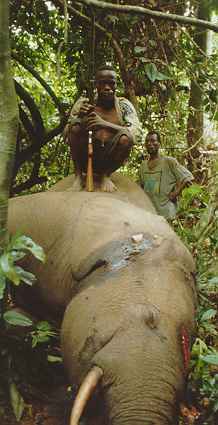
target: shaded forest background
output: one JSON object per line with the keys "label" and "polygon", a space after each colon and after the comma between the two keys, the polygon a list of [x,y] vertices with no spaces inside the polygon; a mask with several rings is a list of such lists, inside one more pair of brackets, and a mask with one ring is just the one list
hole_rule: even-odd
{"label": "shaded forest background", "polygon": [[[28,1],[14,0],[10,2],[11,12],[11,32],[12,54],[16,89],[19,101],[20,121],[13,178],[12,193],[17,194],[30,189],[39,191],[69,173],[70,165],[68,148],[63,145],[62,133],[71,106],[84,89],[89,89],[92,77],[92,60],[91,51],[94,43],[95,55],[94,69],[106,61],[114,64],[119,75],[119,93],[129,98],[138,110],[144,129],[157,128],[161,133],[166,152],[177,157],[182,161],[186,160],[200,182],[203,177],[201,150],[211,144],[211,138],[207,130],[203,138],[203,113],[207,112],[212,125],[216,126],[218,116],[216,82],[217,51],[207,51],[208,30],[197,27],[188,27],[174,22],[152,19],[146,16],[112,13],[106,10],[90,8],[78,2],[68,2],[68,8],[65,7],[65,1],[59,0],[48,1],[40,0]],[[133,5],[144,5],[148,8],[181,15],[188,13],[203,19],[210,20],[215,9],[215,1],[156,1],[129,1]],[[133,174],[139,163],[142,146],[138,146],[135,150],[127,171]],[[95,14],[95,40],[92,40],[91,20]]]}
{"label": "shaded forest background", "polygon": [[[197,280],[200,303],[198,314],[198,334],[194,342],[187,396],[181,411],[181,424],[190,423],[213,425],[217,419],[218,406],[216,388],[218,380],[217,367],[218,363],[215,341],[217,337],[216,314],[218,272],[215,260],[218,253],[217,194],[217,131],[218,123],[217,96],[217,75],[218,53],[215,48],[218,35],[200,26],[193,26],[143,15],[118,13],[107,9],[90,7],[79,1],[55,0],[10,0],[10,34],[14,79],[19,109],[19,126],[11,187],[11,197],[45,190],[62,178],[73,172],[68,147],[64,143],[62,134],[72,105],[84,89],[90,91],[94,68],[111,61],[118,73],[118,93],[130,99],[137,109],[145,133],[152,128],[161,132],[163,152],[176,158],[193,172],[196,184],[184,191],[180,201],[178,217],[172,225],[196,258],[198,270]],[[127,4],[165,13],[190,16],[209,21],[217,15],[217,4],[215,0],[129,0]],[[143,140],[135,148],[127,165],[121,171],[135,179],[144,153]],[[47,343],[47,355],[51,344],[52,334],[48,324],[45,330],[47,340],[36,340],[35,346]],[[123,1],[110,1],[122,7]],[[19,410],[19,401],[16,406],[12,404],[15,411]],[[93,38],[93,24],[96,30]],[[94,64],[92,53],[94,48]],[[10,376],[10,382],[15,380]]]}

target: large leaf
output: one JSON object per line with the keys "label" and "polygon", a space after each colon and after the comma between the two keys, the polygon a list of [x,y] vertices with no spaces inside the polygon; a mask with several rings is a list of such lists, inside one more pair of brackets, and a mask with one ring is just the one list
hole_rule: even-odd
{"label": "large leaf", "polygon": [[19,251],[26,250],[30,252],[38,259],[43,262],[45,262],[45,254],[42,248],[37,244],[29,237],[22,235],[23,236],[19,236],[13,239],[13,249]]}
{"label": "large leaf", "polygon": [[201,318],[201,322],[207,320],[209,320],[215,317],[217,312],[216,311],[215,309],[210,309],[206,311],[202,314]]}
{"label": "large leaf", "polygon": [[150,63],[145,66],[145,71],[147,76],[151,82],[153,82],[157,80],[161,81],[163,80],[170,79],[170,77],[158,71],[155,64],[154,63]]}
{"label": "large leaf", "polygon": [[15,310],[8,310],[3,316],[5,321],[10,324],[15,326],[19,326],[28,327],[33,325],[33,321],[23,314],[18,312]]}
{"label": "large leaf", "polygon": [[213,353],[215,354],[209,354],[204,356],[202,355],[201,354],[200,359],[207,363],[212,364],[218,366],[218,353]]}
{"label": "large leaf", "polygon": [[16,385],[12,382],[9,386],[10,400],[13,410],[13,411],[18,422],[19,422],[22,417],[24,410],[25,404],[24,406],[24,401],[21,395],[18,390]]}
{"label": "large leaf", "polygon": [[1,255],[0,260],[0,268],[6,277],[16,285],[19,285],[20,281],[20,278],[16,271],[15,267],[14,267],[10,252],[9,252]]}
{"label": "large leaf", "polygon": [[36,279],[35,275],[27,271],[26,271],[22,268],[18,266],[15,266],[15,269],[20,278],[20,280],[29,285],[32,286]]}

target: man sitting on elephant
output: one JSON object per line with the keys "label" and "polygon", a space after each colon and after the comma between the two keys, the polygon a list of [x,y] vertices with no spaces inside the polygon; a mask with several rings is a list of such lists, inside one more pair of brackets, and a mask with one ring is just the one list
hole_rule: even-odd
{"label": "man sitting on elephant", "polygon": [[112,67],[107,65],[98,69],[95,82],[97,93],[97,97],[94,105],[90,104],[87,98],[81,97],[72,108],[69,120],[64,132],[65,139],[70,146],[72,159],[74,163],[76,178],[74,185],[74,190],[81,190],[83,186],[83,175],[87,170],[88,144],[88,130],[93,131],[93,167],[94,177],[100,178],[101,186],[101,190],[107,192],[113,192],[117,188],[110,179],[110,174],[119,168],[127,159],[137,136],[140,134],[141,126],[134,107],[131,102],[122,97],[116,97],[116,74]]}

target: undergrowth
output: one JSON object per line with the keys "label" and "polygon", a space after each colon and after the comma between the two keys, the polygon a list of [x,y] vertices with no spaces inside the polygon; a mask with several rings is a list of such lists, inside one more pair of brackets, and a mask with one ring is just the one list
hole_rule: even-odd
{"label": "undergrowth", "polygon": [[218,376],[217,329],[218,273],[218,266],[217,262],[218,254],[218,188],[217,165],[216,165],[213,177],[205,186],[194,185],[184,190],[179,203],[178,215],[173,224],[174,229],[188,247],[195,259],[197,272],[196,277],[196,282],[198,294],[197,325],[197,334],[192,346],[191,353],[190,371],[188,379],[187,390],[187,398],[181,409],[182,416],[180,424],[213,425],[218,422]]}

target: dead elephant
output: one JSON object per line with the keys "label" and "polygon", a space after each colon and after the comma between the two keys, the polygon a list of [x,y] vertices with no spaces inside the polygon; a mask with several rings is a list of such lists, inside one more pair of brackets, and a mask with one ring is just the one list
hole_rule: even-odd
{"label": "dead elephant", "polygon": [[194,264],[191,255],[164,219],[156,214],[152,205],[138,186],[124,178],[116,177],[116,184],[120,185],[120,191],[114,194],[75,192],[66,189],[66,183],[57,184],[55,191],[48,192],[16,198],[11,201],[9,213],[9,226],[13,233],[17,227],[44,247],[47,255],[47,262],[43,266],[32,258],[29,267],[37,276],[38,280],[34,294],[33,302],[48,305],[55,313],[64,312],[61,333],[63,356],[70,382],[79,384],[83,383],[82,389],[72,414],[72,424],[78,423],[82,407],[95,385],[100,386],[106,409],[105,414],[106,422],[112,425],[167,424],[176,424],[178,420],[178,405],[183,393],[187,366],[182,346],[182,338],[186,335],[190,338],[194,328],[194,319],[196,299],[194,279]]}

